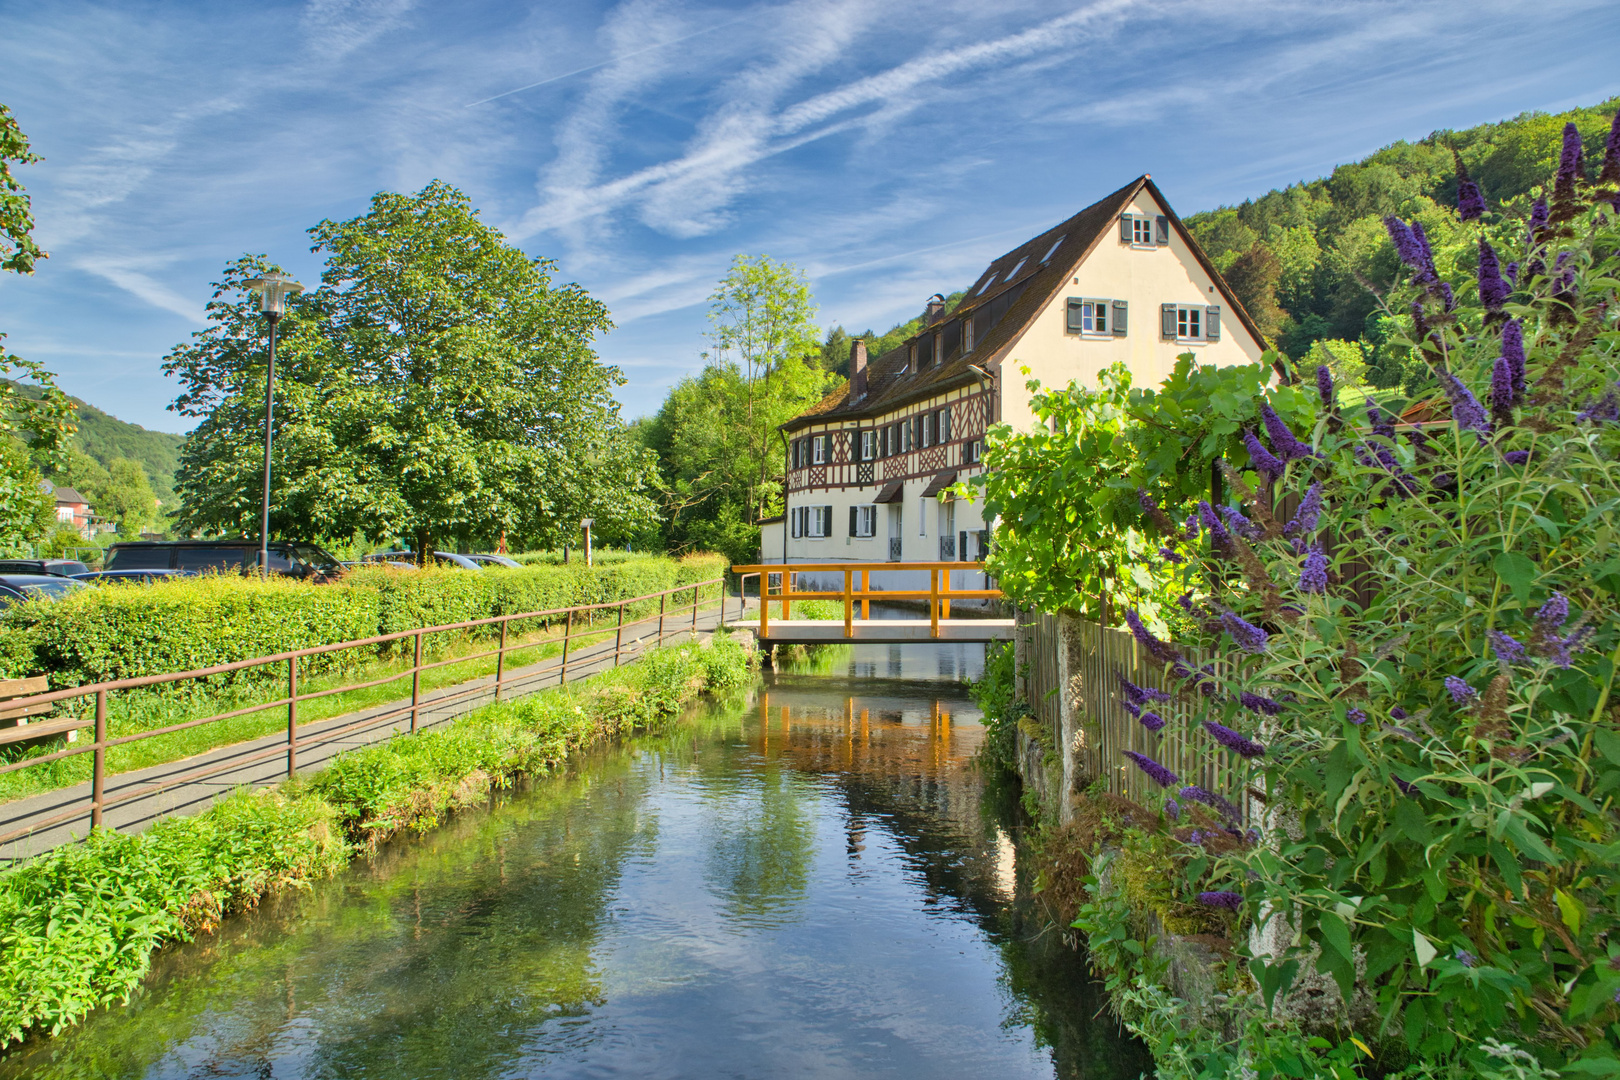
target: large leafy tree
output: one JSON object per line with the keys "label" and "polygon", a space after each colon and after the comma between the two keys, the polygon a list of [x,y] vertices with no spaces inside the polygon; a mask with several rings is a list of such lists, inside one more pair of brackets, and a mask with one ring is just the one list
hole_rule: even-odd
{"label": "large leafy tree", "polygon": [[815,310],[807,284],[798,268],[763,257],[738,256],[712,296],[709,314],[713,347],[701,374],[679,381],[656,415],[641,428],[644,441],[657,452],[665,486],[668,543],[676,549],[701,548],[720,551],[737,561],[750,561],[758,554],[759,518],[780,510],[784,452],[776,428],[822,397],[835,380],[818,366],[822,347],[813,321]]}
{"label": "large leafy tree", "polygon": [[[11,354],[3,348],[5,334],[0,332],[0,547],[9,548],[38,537],[53,519],[53,502],[43,489],[37,464],[56,460],[67,437],[74,431],[72,402],[55,386],[53,375],[36,362]],[[11,167],[40,161],[7,107],[0,103],[0,271],[31,275],[38,260],[49,257],[32,238],[33,223],[31,201]]]}
{"label": "large leafy tree", "polygon": [[[324,221],[309,231],[326,262],[319,287],[289,303],[278,361],[271,531],[277,535],[409,540],[418,553],[455,545],[490,545],[503,536],[519,544],[552,544],[590,515],[608,536],[644,528],[656,510],[644,488],[653,462],[625,433],[612,392],[623,376],[596,358],[592,338],[611,327],[606,308],[577,285],[553,285],[550,261],[530,258],[481,221],[463,193],[437,180],[416,194],[379,193],[366,214],[348,221]],[[202,419],[183,449],[176,485],[183,497],[182,528],[255,532],[262,472],[265,327],[242,288],[246,279],[270,267],[262,258],[244,257],[228,266],[208,308],[212,326],[166,357],[165,367],[184,387],[172,409]]]}

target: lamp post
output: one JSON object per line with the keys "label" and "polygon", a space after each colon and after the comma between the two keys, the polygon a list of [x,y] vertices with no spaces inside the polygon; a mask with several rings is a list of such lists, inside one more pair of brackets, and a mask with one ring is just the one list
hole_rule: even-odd
{"label": "lamp post", "polygon": [[285,298],[305,291],[299,283],[278,271],[271,271],[244,283],[248,289],[259,294],[261,312],[269,324],[269,353],[265,400],[264,465],[260,543],[260,562],[261,578],[268,578],[268,527],[270,506],[273,397],[278,324],[285,311]]}

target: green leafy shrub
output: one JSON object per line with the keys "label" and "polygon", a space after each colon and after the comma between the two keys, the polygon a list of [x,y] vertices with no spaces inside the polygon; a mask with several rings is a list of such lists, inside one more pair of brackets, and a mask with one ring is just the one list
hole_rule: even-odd
{"label": "green leafy shrub", "polygon": [[1029,713],[1028,707],[1017,697],[1015,650],[1011,642],[993,642],[987,646],[982,677],[969,686],[969,693],[982,712],[986,734],[981,753],[1001,768],[1012,770],[1016,768],[1016,737],[1019,721]]}

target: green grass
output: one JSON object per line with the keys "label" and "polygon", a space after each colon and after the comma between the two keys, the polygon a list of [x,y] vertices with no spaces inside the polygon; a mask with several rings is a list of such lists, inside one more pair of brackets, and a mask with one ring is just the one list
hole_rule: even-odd
{"label": "green grass", "polygon": [[482,708],[445,727],[344,753],[314,779],[290,781],[274,789],[237,792],[198,816],[166,819],[138,837],[98,829],[82,844],[67,844],[0,875],[0,1047],[37,1032],[57,1033],[99,1006],[127,1000],[149,971],[153,950],[213,929],[225,915],[251,907],[267,892],[298,887],[332,874],[397,831],[430,829],[455,809],[479,803],[520,775],[548,772],[588,742],[667,722],[699,694],[735,691],[751,680],[756,657],[724,635],[703,646],[692,644],[650,651],[638,662],[573,685]]}
{"label": "green grass", "polygon": [[[203,692],[128,691],[109,694],[108,734],[112,739],[273,700],[285,694],[284,669],[281,681],[208,688]],[[109,776],[163,764],[285,730],[286,706],[278,705],[225,720],[114,747],[106,751],[106,771]],[[348,667],[300,679],[300,693],[311,693],[395,675],[395,680],[378,686],[335,694],[299,704],[300,725],[372,708],[410,695],[410,659],[404,656],[376,658]],[[85,753],[0,775],[0,804],[89,781],[93,769],[92,754]],[[561,655],[563,628],[552,627],[531,634],[510,636],[506,672]],[[422,674],[424,693],[495,674],[496,658],[491,656],[443,666]],[[458,635],[423,659],[437,661],[481,652],[496,647],[493,640]],[[0,747],[0,759],[7,762],[47,755],[68,745],[60,737],[31,748]],[[574,633],[570,640],[570,656],[587,646],[614,638],[616,628]],[[67,712],[87,716],[94,699],[84,698]],[[669,631],[680,629],[680,621],[672,620]]]}

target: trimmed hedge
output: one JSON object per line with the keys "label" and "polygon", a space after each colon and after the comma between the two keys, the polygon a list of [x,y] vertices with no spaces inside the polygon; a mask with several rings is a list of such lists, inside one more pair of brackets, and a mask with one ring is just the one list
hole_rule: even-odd
{"label": "trimmed hedge", "polygon": [[[726,564],[721,556],[697,555],[679,559],[649,556],[605,566],[539,566],[471,572],[455,568],[405,571],[381,567],[361,567],[333,585],[215,575],[135,585],[115,584],[79,591],[58,601],[40,600],[14,605],[0,621],[0,676],[48,675],[53,688],[187,670],[285,651],[500,615],[615,601],[724,575]],[[369,659],[376,650],[357,650],[327,659],[327,666]],[[634,606],[636,615],[657,611],[657,601]],[[264,669],[243,677],[270,677]]]}
{"label": "trimmed hedge", "polygon": [[254,907],[264,894],[330,876],[398,830],[431,828],[450,810],[483,802],[492,789],[509,786],[518,775],[548,772],[587,742],[672,719],[700,693],[738,690],[753,675],[756,655],[723,635],[704,646],[691,644],[649,652],[641,661],[569,687],[483,708],[444,729],[407,735],[341,755],[322,773],[269,790],[237,792],[196,817],[166,819],[138,837],[98,829],[82,844],[64,846],[0,874],[0,1048],[39,1030],[54,1034],[98,1007],[127,999],[150,969],[154,949],[211,930],[224,915]]}

